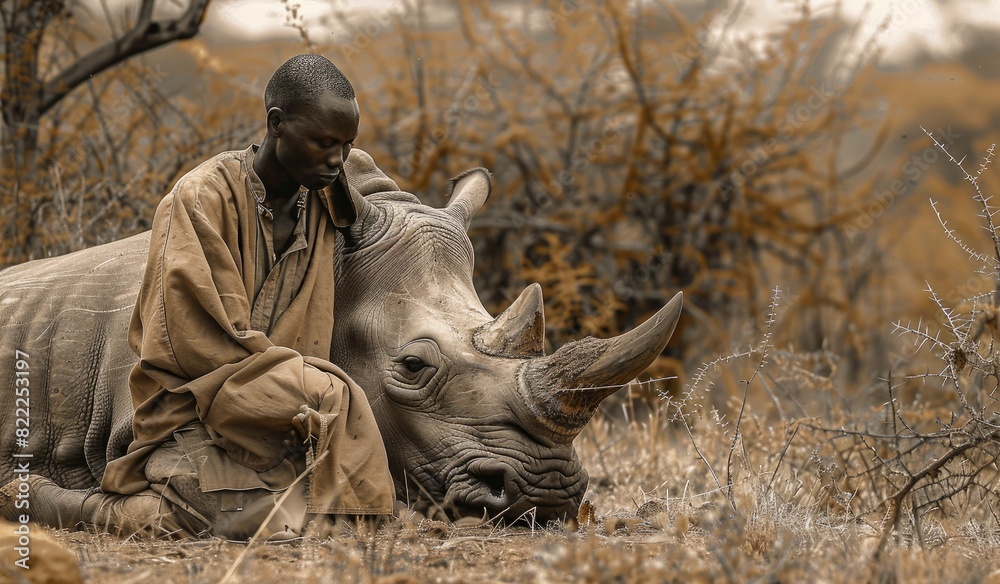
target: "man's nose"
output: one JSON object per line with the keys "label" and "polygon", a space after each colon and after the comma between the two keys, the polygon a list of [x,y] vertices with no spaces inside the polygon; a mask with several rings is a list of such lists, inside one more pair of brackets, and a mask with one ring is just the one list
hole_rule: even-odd
{"label": "man's nose", "polygon": [[343,164],[343,160],[342,153],[340,149],[336,149],[331,151],[328,155],[327,163],[330,168],[335,168],[339,169]]}

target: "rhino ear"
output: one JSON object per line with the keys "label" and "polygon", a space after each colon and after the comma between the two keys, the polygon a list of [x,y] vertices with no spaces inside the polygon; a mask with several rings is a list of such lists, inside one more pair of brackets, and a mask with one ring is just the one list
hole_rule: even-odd
{"label": "rhino ear", "polygon": [[524,290],[510,307],[494,320],[485,324],[476,331],[473,337],[474,346],[483,353],[494,356],[513,358],[530,358],[544,356],[544,344],[545,326],[541,286],[535,282]]}
{"label": "rhino ear", "polygon": [[382,171],[368,153],[358,148],[353,148],[344,164],[344,171],[349,183],[353,187],[364,197],[375,193],[395,191],[399,190],[398,185]]}
{"label": "rhino ear", "polygon": [[451,214],[464,224],[467,230],[473,217],[483,205],[491,193],[492,187],[492,175],[485,168],[472,168],[450,180],[450,198],[445,208],[447,212]]}

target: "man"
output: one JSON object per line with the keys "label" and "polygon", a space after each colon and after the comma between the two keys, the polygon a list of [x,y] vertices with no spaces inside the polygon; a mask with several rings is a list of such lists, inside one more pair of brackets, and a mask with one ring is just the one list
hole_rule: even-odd
{"label": "man", "polygon": [[[37,476],[32,479],[32,519],[70,527],[80,522],[113,528],[127,535],[136,532],[190,536],[207,534],[236,539],[261,536],[291,537],[299,534],[308,520],[337,515],[375,515],[392,513],[393,489],[383,444],[364,393],[337,367],[328,362],[333,325],[335,231],[356,221],[356,191],[348,184],[345,166],[359,127],[359,111],[352,85],[330,61],[319,55],[299,55],[280,65],[265,89],[266,133],[260,145],[215,156],[181,178],[156,210],[145,274],[129,331],[130,344],[140,358],[129,378],[134,408],[133,441],[124,457],[109,463],[99,492],[69,491]],[[367,159],[366,171],[383,190],[394,190],[395,185]],[[285,501],[276,509],[277,497],[290,489]]]}

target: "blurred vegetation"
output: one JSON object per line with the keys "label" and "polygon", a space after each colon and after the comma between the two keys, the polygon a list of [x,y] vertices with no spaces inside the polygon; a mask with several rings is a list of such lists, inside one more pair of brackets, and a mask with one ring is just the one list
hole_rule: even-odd
{"label": "blurred vegetation", "polygon": [[201,156],[204,144],[193,143],[183,134],[166,134],[164,128],[193,123],[158,90],[163,72],[131,60],[136,55],[197,34],[209,0],[192,0],[173,18],[154,17],[155,0],[144,0],[131,4],[116,18],[102,2],[105,20],[95,19],[92,6],[73,0],[8,0],[0,4],[0,28],[3,52],[0,152],[0,205],[6,211],[0,229],[0,262],[7,264],[58,254],[132,234],[147,225],[158,195],[164,192],[188,156]]}
{"label": "blurred vegetation", "polygon": [[[738,325],[761,320],[773,282],[796,283],[796,322],[789,325],[786,340],[809,352],[829,345],[850,349],[866,315],[851,307],[865,299],[879,255],[858,253],[860,241],[850,240],[846,227],[873,189],[870,181],[852,181],[884,144],[885,130],[878,127],[866,153],[848,167],[838,162],[840,140],[859,123],[877,125],[870,98],[853,83],[872,55],[865,52],[847,61],[817,62],[841,43],[854,41],[840,21],[814,18],[805,5],[796,20],[779,33],[721,43],[742,7],[714,12],[693,23],[669,2],[636,3],[627,9],[613,2],[567,4],[541,1],[513,14],[496,11],[486,1],[456,3],[459,31],[424,30],[401,21],[346,64],[355,79],[371,70],[384,71],[372,98],[364,99],[368,141],[375,133],[376,158],[415,192],[427,192],[467,166],[485,163],[498,177],[497,195],[474,223],[480,293],[489,309],[499,312],[527,282],[539,281],[546,292],[548,338],[557,346],[582,335],[613,335],[635,326],[665,303],[679,289],[685,290],[688,319],[665,357],[650,370],[652,376],[683,375],[683,364],[748,341],[759,327]],[[387,66],[387,54],[403,56],[409,66]],[[849,350],[851,375],[857,376],[860,357]]]}
{"label": "blurred vegetation", "polygon": [[[643,3],[534,1],[524,4],[427,0],[366,14],[334,11],[328,22],[305,22],[295,2],[283,3],[299,42],[219,44],[197,37],[154,55],[131,58],[88,79],[40,117],[32,171],[4,166],[0,256],[4,265],[66,252],[146,230],[156,204],[177,177],[207,156],[261,139],[263,86],[274,67],[293,53],[319,51],[341,66],[356,85],[363,118],[358,146],[370,151],[383,169],[430,205],[444,204],[445,180],[471,166],[489,166],[497,180],[493,198],[475,220],[470,235],[477,250],[477,288],[488,310],[499,314],[530,281],[543,284],[550,348],[585,335],[612,335],[634,327],[679,290],[686,294],[685,318],[666,352],[646,373],[653,378],[679,377],[656,386],[676,397],[701,364],[748,347],[762,335],[771,288],[783,290],[773,338],[805,372],[827,379],[831,390],[802,400],[822,399],[826,408],[851,405],[860,390],[881,400],[879,377],[908,364],[916,355],[891,335],[889,323],[933,310],[921,289],[944,268],[919,273],[921,235],[903,197],[951,189],[960,179],[943,172],[908,172],[913,157],[926,156],[929,143],[892,134],[896,115],[946,125],[930,92],[935,79],[961,77],[952,90],[970,105],[956,125],[964,143],[983,133],[970,116],[989,105],[968,74],[928,61],[919,76],[874,70],[879,44],[830,12],[815,15],[805,1],[788,25],[771,33],[734,32],[745,8],[740,2],[707,12],[664,0]],[[38,38],[38,77],[49,78],[102,43],[109,31],[128,31],[143,15],[133,10],[114,17],[58,2],[63,9]],[[736,378],[722,371],[715,406],[743,391]],[[326,24],[348,30],[335,44],[320,44]],[[642,392],[655,401],[658,393],[648,384]]]}
{"label": "blurred vegetation", "polygon": [[[542,283],[551,348],[582,336],[618,334],[647,318],[679,289],[686,294],[682,328],[647,375],[677,381],[632,385],[619,403],[625,423],[605,409],[576,442],[590,474],[595,522],[530,531],[434,525],[402,515],[387,531],[305,546],[306,565],[328,571],[331,550],[338,566],[367,582],[403,572],[434,577],[471,562],[470,574],[497,569],[496,549],[517,563],[511,579],[540,567],[553,581],[688,575],[691,580],[800,579],[827,573],[832,581],[996,579],[996,549],[1000,549],[997,390],[997,283],[1000,255],[991,202],[1000,175],[954,165],[949,156],[992,157],[1000,87],[997,61],[982,57],[993,36],[972,35],[962,58],[979,68],[925,58],[914,71],[877,69],[878,42],[827,12],[819,17],[803,2],[796,17],[777,33],[733,34],[741,4],[705,12],[671,2],[505,2],[436,0],[367,15],[335,11],[329,22],[350,31],[338,44],[324,46],[290,1],[285,5],[298,42],[253,45],[185,41],[154,57],[132,58],[86,81],[40,117],[32,172],[3,167],[0,256],[4,265],[94,245],[147,229],[156,204],[180,174],[219,151],[261,139],[263,86],[275,65],[303,50],[325,53],[353,79],[362,109],[361,146],[385,171],[431,206],[445,203],[445,180],[472,166],[487,166],[497,178],[493,198],[472,223],[477,289],[490,311],[500,313],[529,282]],[[69,12],[47,28],[39,46],[39,72],[54,69],[101,42],[102,26]],[[83,554],[96,574],[117,570],[117,560]],[[232,560],[213,560],[196,569],[222,573]],[[136,552],[96,538],[109,551]]]}

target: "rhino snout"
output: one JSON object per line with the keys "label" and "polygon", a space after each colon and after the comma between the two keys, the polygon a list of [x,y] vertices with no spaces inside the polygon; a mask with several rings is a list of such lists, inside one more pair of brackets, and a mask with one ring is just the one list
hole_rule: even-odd
{"label": "rhino snout", "polygon": [[468,462],[462,477],[453,481],[444,507],[454,516],[483,516],[484,512],[491,518],[502,518],[515,521],[528,516],[537,520],[558,519],[575,514],[582,499],[582,495],[587,483],[587,473],[581,469],[571,477],[560,474],[554,482],[560,485],[546,485],[550,481],[543,479],[536,484],[526,479],[510,463],[492,458],[478,457]]}

